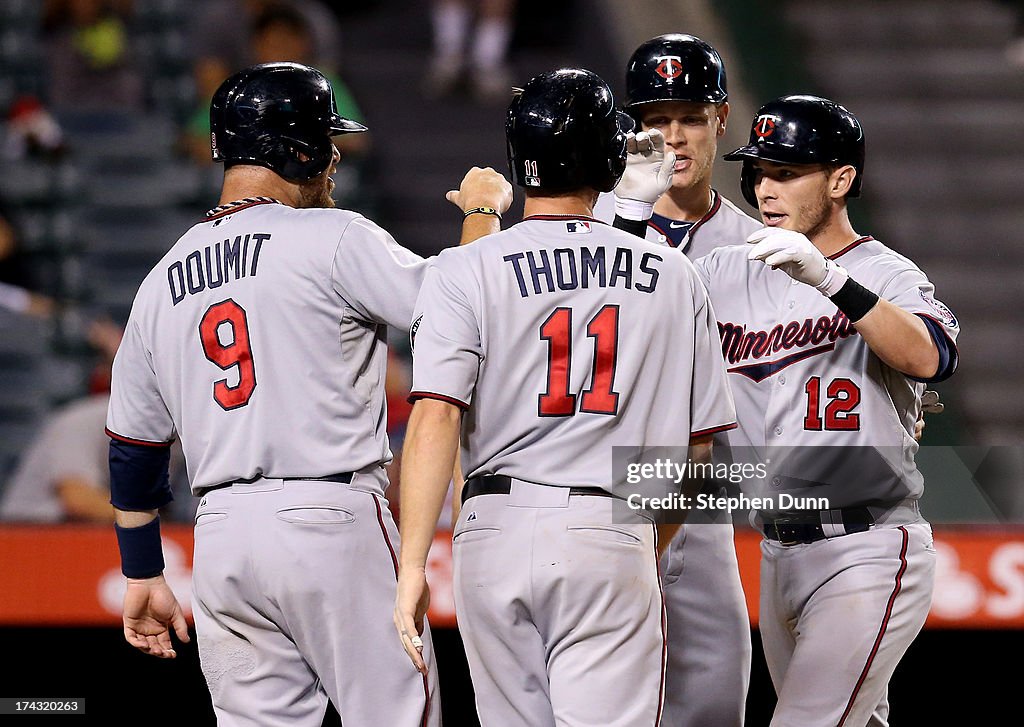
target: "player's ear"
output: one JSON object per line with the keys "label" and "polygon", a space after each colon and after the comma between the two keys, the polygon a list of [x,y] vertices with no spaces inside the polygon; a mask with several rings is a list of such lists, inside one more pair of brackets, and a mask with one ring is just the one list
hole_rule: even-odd
{"label": "player's ear", "polygon": [[716,105],[716,113],[718,121],[718,126],[716,136],[721,137],[726,133],[727,121],[730,110],[730,106],[728,102],[723,102]]}
{"label": "player's ear", "polygon": [[832,198],[838,199],[846,196],[849,192],[857,173],[856,169],[851,165],[844,165],[833,170],[830,175],[830,184],[829,193]]}

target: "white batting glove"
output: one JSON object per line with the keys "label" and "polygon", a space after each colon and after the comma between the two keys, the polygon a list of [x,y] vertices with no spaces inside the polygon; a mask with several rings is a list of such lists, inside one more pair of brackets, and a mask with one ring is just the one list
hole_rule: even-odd
{"label": "white batting glove", "polygon": [[922,409],[922,413],[933,414],[938,414],[944,412],[944,404],[940,400],[939,393],[934,390],[927,390],[923,392],[921,399]]}
{"label": "white batting glove", "polygon": [[748,259],[752,261],[757,260],[775,269],[780,269],[796,280],[816,288],[825,296],[831,296],[840,290],[849,278],[848,272],[833,261],[825,258],[822,254],[804,234],[784,229],[767,227],[756,231],[747,238],[747,242],[754,246],[748,253]]}
{"label": "white batting glove", "polygon": [[615,196],[615,213],[624,219],[635,220],[647,220],[652,216],[654,204],[671,184],[675,159],[674,151],[666,148],[663,134],[657,129],[627,135],[627,159],[624,174],[613,191]]}

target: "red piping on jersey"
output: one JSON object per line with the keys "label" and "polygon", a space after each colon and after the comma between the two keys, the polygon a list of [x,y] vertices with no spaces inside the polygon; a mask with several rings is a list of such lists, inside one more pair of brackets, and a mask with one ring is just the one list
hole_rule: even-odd
{"label": "red piping on jersey", "polygon": [[844,248],[828,257],[830,259],[834,260],[850,251],[864,242],[873,241],[874,239],[871,235],[866,235],[856,240]]}
{"label": "red piping on jersey", "polygon": [[660,557],[657,551],[657,533],[655,529],[655,567],[661,599],[661,620],[662,642],[661,669],[659,689],[658,708],[654,727],[658,727],[661,723],[663,713],[666,679],[668,642],[667,629],[667,608],[659,565]]}
{"label": "red piping on jersey", "polygon": [[275,200],[261,200],[224,210],[213,215],[203,217],[202,221],[206,222],[220,218],[251,207],[266,204],[281,204]]}
{"label": "red piping on jersey", "polygon": [[107,428],[104,430],[108,437],[118,441],[130,444],[142,446],[163,448],[164,447],[170,447],[173,442],[154,442],[126,437],[115,433]]}
{"label": "red piping on jersey", "polygon": [[[387,546],[393,565],[396,581],[398,577],[398,563],[395,551],[388,536],[385,524],[383,520],[382,512],[379,499],[377,495],[371,495],[375,506],[377,519],[381,530],[382,535]],[[425,702],[421,722],[421,727],[426,727],[428,720],[430,704],[430,697],[428,680],[427,675],[422,675],[422,680],[424,691]]]}
{"label": "red piping on jersey", "polygon": [[902,533],[902,542],[899,556],[900,566],[896,574],[894,589],[890,597],[876,638],[863,669],[850,697],[845,710],[836,727],[842,727],[851,712],[856,698],[862,685],[865,680],[879,648],[890,618],[896,596],[900,593],[902,577],[907,568],[906,554],[908,547],[908,533],[904,526],[896,528]]}
{"label": "red piping on jersey", "polygon": [[570,214],[541,214],[537,215],[532,215],[523,219],[522,222],[539,220],[544,221],[581,220],[606,225],[607,223],[592,217],[584,215]]}
{"label": "red piping on jersey", "polygon": [[693,441],[695,439],[715,434],[721,432],[736,429],[738,425],[736,422],[709,428],[690,433],[690,440]]}
{"label": "red piping on jersey", "polygon": [[415,403],[418,399],[433,399],[454,405],[464,410],[469,409],[469,404],[455,398],[433,392],[413,391],[409,395],[407,400],[411,403]]}

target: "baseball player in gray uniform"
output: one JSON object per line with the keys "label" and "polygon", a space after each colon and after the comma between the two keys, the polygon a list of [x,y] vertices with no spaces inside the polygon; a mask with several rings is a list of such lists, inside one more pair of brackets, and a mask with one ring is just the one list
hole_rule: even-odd
{"label": "baseball player in gray uniform", "polygon": [[[655,37],[638,46],[627,67],[625,110],[638,122],[638,140],[647,132],[660,135],[676,157],[670,187],[659,198],[656,173],[625,177],[611,194],[601,196],[595,215],[611,222],[612,207],[621,220],[646,220],[646,226],[632,231],[651,241],[677,248],[693,261],[722,245],[743,244],[747,236],[763,225],[740,210],[711,186],[718,139],[724,134],[729,113],[726,74],[722,58],[710,44],[692,35],[672,34]],[[661,562],[667,614],[668,642],[665,707],[662,724],[674,727],[742,727],[751,665],[750,624],[738,569],[731,519],[720,516],[711,523],[711,512],[692,512]],[[643,189],[629,188],[628,183],[645,177],[655,183]],[[641,155],[629,155],[628,164],[651,164]]]}
{"label": "baseball player in gray uniform", "polygon": [[533,78],[510,105],[506,126],[510,166],[515,182],[527,190],[523,221],[460,254],[442,253],[428,272],[416,306],[413,395],[415,403],[405,444],[402,478],[403,536],[395,619],[403,643],[417,667],[426,668],[410,636],[418,633],[429,596],[423,566],[462,434],[463,504],[453,535],[455,605],[484,726],[657,725],[664,692],[663,605],[657,563],[675,526],[656,530],[649,521],[616,517],[623,501],[613,497],[612,446],[691,445],[691,452],[707,457],[712,433],[734,426],[713,312],[687,258],[598,222],[591,213],[599,192],[611,190],[624,172],[629,118],[614,110],[611,92],[603,81],[587,70],[563,69]]}
{"label": "baseball player in gray uniform", "polygon": [[[337,114],[332,87],[319,71],[299,64],[279,63],[250,67],[225,80],[211,103],[213,159],[227,163],[220,205],[181,237],[141,284],[114,365],[107,427],[110,438],[111,497],[127,590],[124,603],[124,632],[129,643],[155,656],[174,657],[170,630],[189,640],[181,609],[164,580],[157,509],[169,500],[166,463],[170,441],[180,436],[193,493],[202,496],[196,517],[193,609],[203,670],[219,725],[320,725],[330,697],[346,726],[439,724],[436,682],[417,673],[394,640],[387,617],[396,595],[398,537],[384,495],[390,450],[385,432],[385,327],[408,329],[427,261],[400,247],[385,231],[356,213],[333,209],[331,176],[340,157],[330,137],[365,129]],[[507,207],[512,189],[496,172],[472,171],[453,201]],[[493,216],[472,215],[465,225],[497,229]],[[429,630],[424,629],[424,659],[431,659]]]}
{"label": "baseball player in gray uniform", "polygon": [[[917,507],[924,483],[914,463],[916,426],[925,382],[942,381],[956,370],[958,321],[934,295],[933,285],[915,264],[871,237],[855,233],[847,214],[847,199],[859,196],[864,166],[864,133],[858,120],[841,105],[815,96],[786,96],[762,106],[753,121],[749,143],[724,158],[742,162],[741,187],[745,200],[758,207],[766,228],[751,234],[745,247],[719,247],[696,263],[714,303],[740,427],[724,436],[732,451],[755,449],[771,464],[763,502],[751,519],[763,531],[759,629],[778,700],[773,727],[887,725],[887,684],[899,660],[924,623],[931,603],[935,558],[931,530]],[[820,495],[803,506],[783,496]]]}

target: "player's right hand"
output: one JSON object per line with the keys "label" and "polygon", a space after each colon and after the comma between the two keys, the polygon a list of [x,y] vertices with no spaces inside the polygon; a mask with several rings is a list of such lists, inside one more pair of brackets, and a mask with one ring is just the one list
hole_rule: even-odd
{"label": "player's right hand", "polygon": [[128,643],[146,653],[161,658],[176,658],[170,635],[171,628],[182,643],[190,642],[187,624],[178,601],[162,575],[153,578],[141,579],[128,579],[123,606],[124,635]]}
{"label": "player's right hand", "polygon": [[649,219],[654,204],[671,185],[676,153],[666,147],[664,136],[659,129],[627,134],[627,157],[625,171],[614,189],[616,213],[625,219]]}
{"label": "player's right hand", "polygon": [[816,288],[824,295],[829,296],[833,295],[839,290],[849,277],[845,270],[835,262],[825,257],[803,233],[781,228],[764,227],[748,235],[747,242],[753,246],[748,253],[748,260],[759,261],[772,268],[782,270],[793,279]]}
{"label": "player's right hand", "polygon": [[447,192],[446,199],[460,208],[463,212],[478,207],[492,207],[500,213],[504,213],[510,208],[513,198],[513,187],[505,177],[490,167],[482,168],[473,166],[465,175],[458,190],[451,190]]}
{"label": "player's right hand", "polygon": [[427,667],[422,654],[423,645],[421,637],[424,629],[424,621],[429,605],[430,596],[424,570],[420,568],[402,568],[399,572],[395,607],[393,617],[400,641],[413,664],[421,674],[427,675]]}

